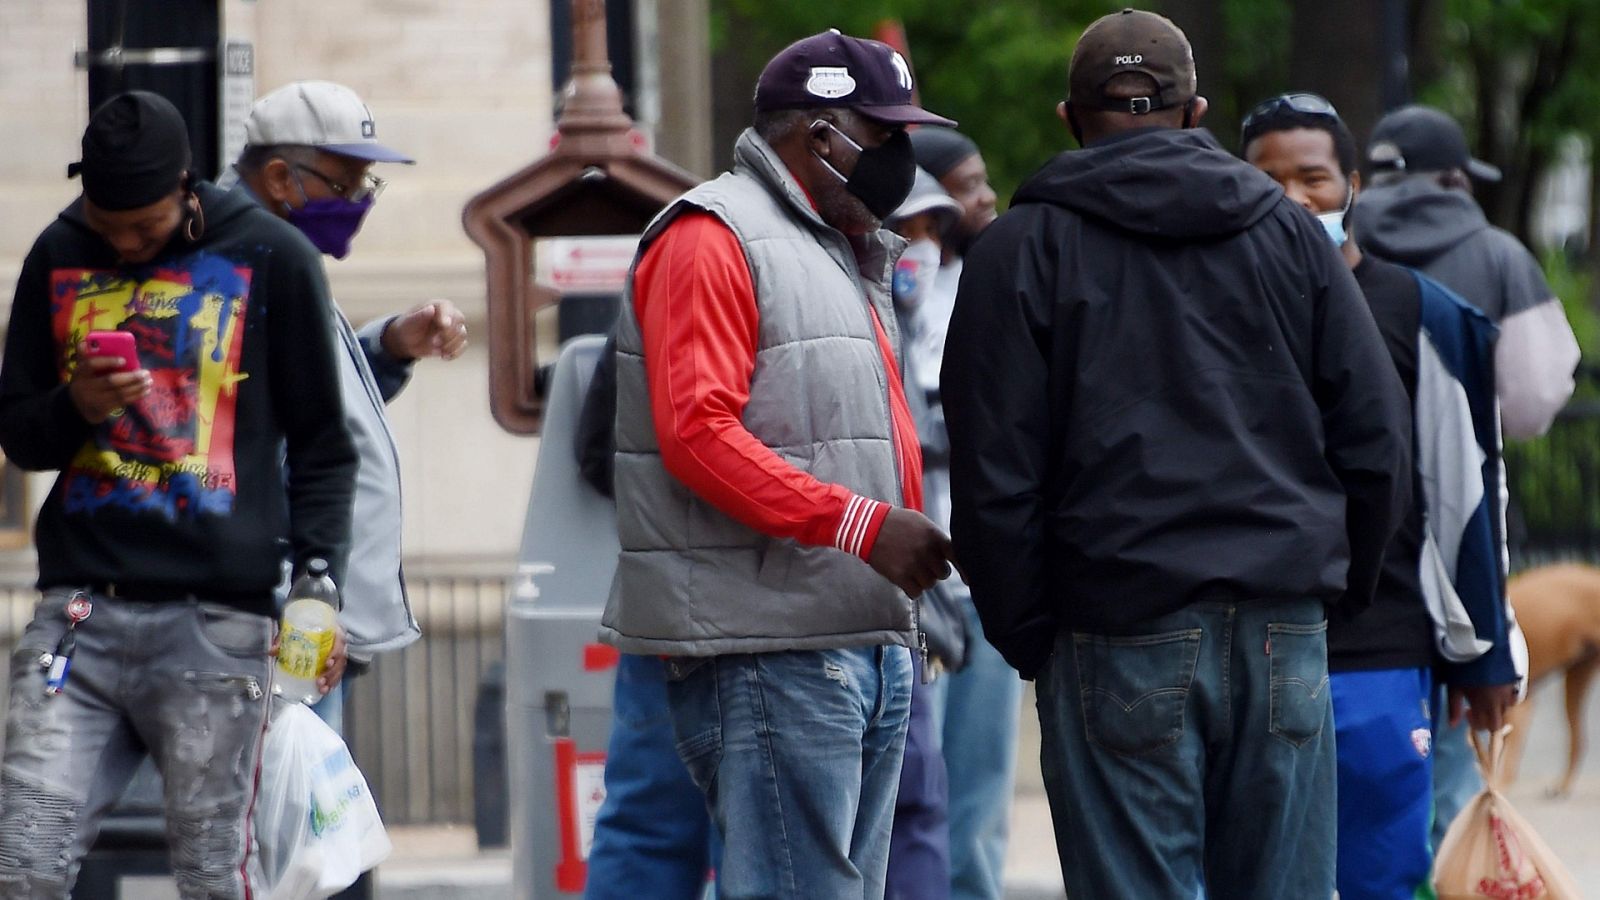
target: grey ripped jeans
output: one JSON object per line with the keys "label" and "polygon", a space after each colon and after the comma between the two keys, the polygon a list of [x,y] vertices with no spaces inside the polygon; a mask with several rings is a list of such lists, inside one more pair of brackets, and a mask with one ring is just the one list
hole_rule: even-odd
{"label": "grey ripped jeans", "polygon": [[0,900],[65,899],[104,816],[119,798],[147,752],[161,770],[172,868],[183,900],[249,898],[260,877],[248,828],[268,707],[272,621],[266,617],[198,601],[143,603],[94,595],[91,617],[78,626],[70,676],[62,693],[48,696],[40,655],[53,651],[67,626],[65,607],[74,591],[54,589],[45,593],[11,660],[11,690],[0,792]]}

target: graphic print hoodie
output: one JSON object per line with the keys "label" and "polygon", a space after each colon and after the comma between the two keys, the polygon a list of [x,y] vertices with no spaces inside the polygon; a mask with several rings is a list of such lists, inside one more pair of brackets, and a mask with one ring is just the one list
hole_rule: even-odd
{"label": "graphic print hoodie", "polygon": [[[41,588],[112,583],[141,586],[155,596],[186,593],[271,615],[271,593],[286,555],[300,568],[309,557],[326,557],[341,578],[347,551],[356,457],[342,414],[331,307],[320,255],[298,231],[241,196],[204,183],[197,186],[206,225],[198,243],[178,236],[149,264],[127,265],[86,223],[79,198],[41,234],[22,266],[0,369],[0,449],[25,470],[60,470],[36,523]],[[67,383],[79,362],[77,346],[93,330],[120,330],[134,335],[140,364],[153,375],[148,396],[97,426],[86,423],[69,398]]]}

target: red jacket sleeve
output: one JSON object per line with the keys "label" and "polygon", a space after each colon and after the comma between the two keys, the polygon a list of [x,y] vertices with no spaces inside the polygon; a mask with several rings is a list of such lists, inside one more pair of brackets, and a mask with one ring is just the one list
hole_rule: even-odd
{"label": "red jacket sleeve", "polygon": [[841,485],[824,483],[783,460],[745,428],[742,421],[756,359],[759,319],[749,267],[736,238],[724,223],[707,213],[688,213],[674,220],[643,255],[634,273],[633,300],[643,339],[645,365],[656,432],[666,470],[704,500],[736,520],[764,534],[817,546],[830,546],[868,559],[889,504],[857,495]]}

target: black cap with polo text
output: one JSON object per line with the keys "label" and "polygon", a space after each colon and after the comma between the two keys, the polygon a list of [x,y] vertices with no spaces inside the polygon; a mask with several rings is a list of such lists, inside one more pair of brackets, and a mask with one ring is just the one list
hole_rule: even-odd
{"label": "black cap with polo text", "polygon": [[1463,130],[1456,121],[1440,110],[1420,105],[1410,105],[1388,113],[1374,127],[1368,144],[1368,158],[1375,170],[1403,170],[1411,172],[1439,172],[1454,169],[1462,169],[1477,180],[1499,182],[1503,176],[1498,167],[1471,157]]}
{"label": "black cap with polo text", "polygon": [[922,109],[913,99],[913,76],[904,56],[885,43],[843,35],[836,28],[795,42],[780,52],[765,67],[758,80],[754,103],[757,112],[815,108],[849,108],[877,121],[893,124],[928,124],[955,126],[955,122]]}
{"label": "black cap with polo text", "polygon": [[[1156,14],[1129,8],[1100,18],[1085,30],[1074,51],[1069,68],[1068,101],[1075,107],[1141,114],[1183,104],[1196,94],[1196,74],[1192,48],[1185,34],[1171,20]],[[1152,95],[1131,98],[1106,96],[1105,88],[1113,78],[1124,73],[1139,73],[1152,80],[1156,89]]]}

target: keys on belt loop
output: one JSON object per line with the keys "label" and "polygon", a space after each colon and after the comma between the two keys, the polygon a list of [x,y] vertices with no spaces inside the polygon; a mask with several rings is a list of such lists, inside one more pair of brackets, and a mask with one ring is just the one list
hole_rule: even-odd
{"label": "keys on belt loop", "polygon": [[65,613],[68,620],[68,626],[49,659],[47,667],[48,671],[44,692],[48,696],[54,696],[62,693],[67,683],[76,646],[75,630],[77,626],[92,614],[93,603],[84,591],[75,591],[66,606]]}

